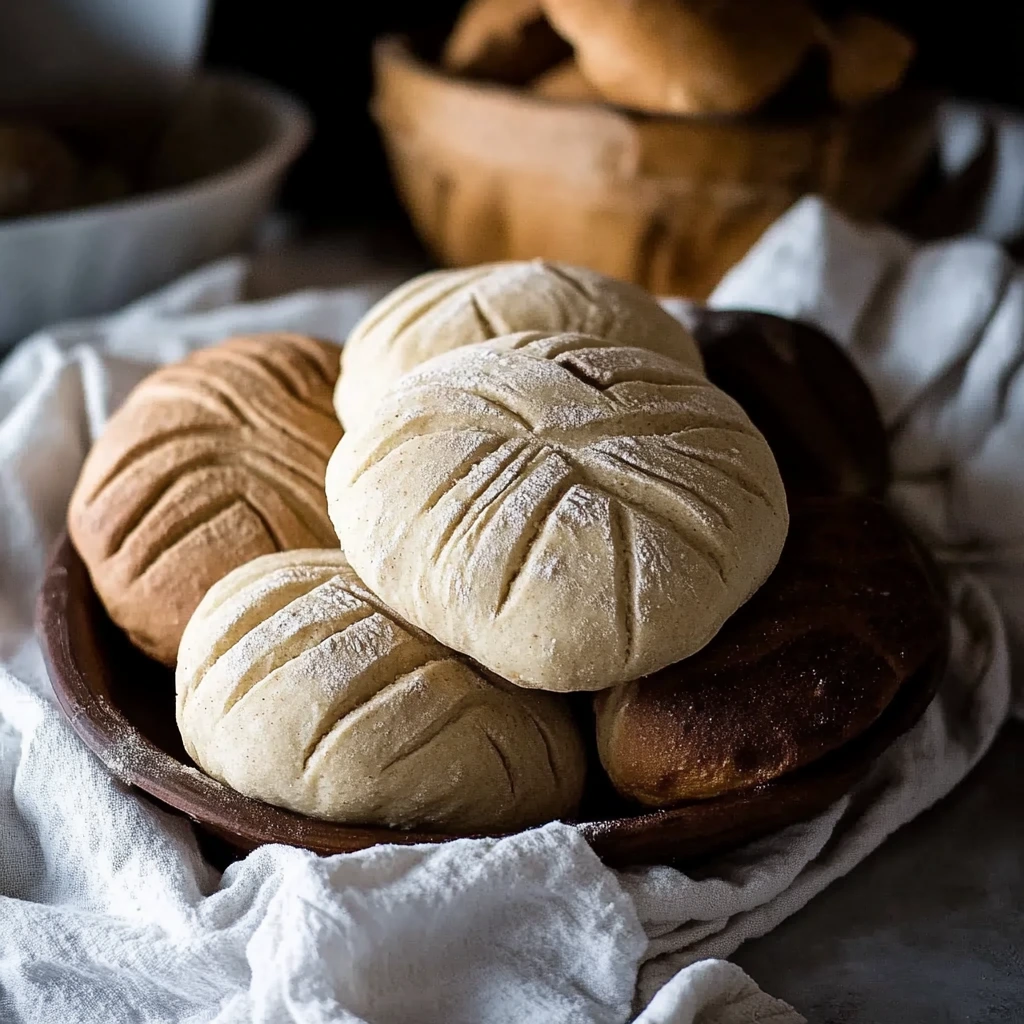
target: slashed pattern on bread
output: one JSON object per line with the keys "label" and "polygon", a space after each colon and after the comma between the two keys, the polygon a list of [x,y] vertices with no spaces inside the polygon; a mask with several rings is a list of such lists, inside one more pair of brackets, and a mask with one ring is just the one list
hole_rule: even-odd
{"label": "slashed pattern on bread", "polygon": [[137,386],[110,420],[88,455],[69,506],[69,533],[111,618],[149,655],[173,665],[183,627],[209,586],[239,564],[268,552],[333,543],[323,486],[326,463],[342,432],[332,411],[331,396],[337,372],[338,350],[334,345],[298,335],[272,334],[230,339],[153,373]]}
{"label": "slashed pattern on bread", "polygon": [[767,577],[782,550],[788,521],[784,490],[772,453],[740,407],[699,373],[663,355],[577,334],[525,333],[440,356],[403,378],[380,402],[371,419],[342,439],[329,465],[326,484],[332,521],[352,565],[371,588],[408,620],[500,675],[522,686],[554,690],[599,690],[652,672],[698,651]]}
{"label": "slashed pattern on bread", "polygon": [[522,691],[488,675],[403,621],[364,587],[339,550],[308,550],[264,556],[236,570],[210,589],[184,633],[176,674],[178,724],[189,754],[210,774],[247,795],[314,816],[345,822],[468,832],[515,829],[571,814],[583,790],[584,760],[581,741],[562,697]]}

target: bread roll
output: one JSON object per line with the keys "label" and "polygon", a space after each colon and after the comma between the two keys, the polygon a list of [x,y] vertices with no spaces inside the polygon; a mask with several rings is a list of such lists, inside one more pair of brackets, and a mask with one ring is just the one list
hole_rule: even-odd
{"label": "bread roll", "polygon": [[539,0],[469,0],[461,12],[443,53],[442,64],[448,71],[520,85],[524,84],[570,54],[572,49],[554,30],[546,19]]}
{"label": "bread roll", "polygon": [[542,0],[552,25],[575,46],[576,58],[585,77],[610,101],[643,110],[679,114],[742,113],[754,110],[775,93],[797,69],[815,41],[816,21],[809,5],[801,0],[614,0]]}
{"label": "bread roll", "polygon": [[664,355],[575,334],[545,335],[533,331],[438,357],[400,380],[364,424],[341,440],[330,462],[326,482],[330,513],[349,560],[371,589],[418,627],[518,685],[559,691],[603,689],[654,671],[697,652],[765,579],[777,561],[787,529],[787,511],[782,483],[769,448],[739,406],[697,372]]}
{"label": "bread roll", "polygon": [[789,496],[845,494],[882,497],[891,481],[887,434],[870,388],[844,351],[830,338],[811,325],[760,312],[694,309],[689,324],[701,347],[707,378],[739,402],[771,447]]}
{"label": "bread roll", "polygon": [[139,384],[111,419],[89,453],[70,502],[68,531],[111,618],[150,656],[173,665],[182,630],[206,590],[231,569],[259,555],[280,550],[335,543],[322,486],[327,459],[342,433],[330,404],[339,359],[337,346],[296,335],[278,334],[232,339],[152,374]]}
{"label": "bread roll", "polygon": [[946,613],[927,568],[905,530],[879,501],[846,497],[814,500],[794,507],[790,533],[780,563],[768,581],[701,652],[654,675],[596,697],[597,742],[603,766],[620,794],[654,808],[762,784],[810,763],[863,733],[881,714],[905,682],[918,671],[932,669],[943,656],[947,636]]}
{"label": "bread roll", "polygon": [[819,33],[829,53],[829,91],[840,103],[851,106],[863,103],[895,90],[903,80],[915,52],[915,43],[895,27],[882,20],[863,13],[850,12],[835,23],[821,23]]}
{"label": "bread roll", "polygon": [[342,374],[335,393],[335,408],[346,429],[370,418],[388,388],[405,373],[429,358],[460,347],[528,329],[550,332],[576,331],[602,337],[613,342],[647,348],[673,357],[694,368],[701,369],[700,355],[690,333],[641,289],[585,269],[535,260],[481,265],[468,269],[434,272],[413,279],[381,300],[353,329],[342,352]]}
{"label": "bread roll", "polygon": [[206,772],[244,794],[309,815],[349,823],[431,828],[458,833],[512,830],[571,814],[581,795],[584,771],[582,743],[562,698],[523,691],[485,675],[462,658],[406,624],[368,592],[337,550],[306,550],[264,556],[235,570],[213,587],[196,610],[183,635],[176,675],[177,719],[187,751]]}
{"label": "bread roll", "polygon": [[570,58],[541,75],[532,82],[530,88],[533,93],[544,98],[565,102],[600,102],[605,98],[585,77],[574,59]]}

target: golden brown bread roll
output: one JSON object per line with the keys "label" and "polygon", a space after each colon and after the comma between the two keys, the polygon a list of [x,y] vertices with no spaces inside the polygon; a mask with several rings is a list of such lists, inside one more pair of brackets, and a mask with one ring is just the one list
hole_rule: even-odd
{"label": "golden brown bread roll", "polygon": [[463,9],[446,45],[442,59],[443,66],[453,72],[515,84],[523,84],[546,70],[571,53],[570,47],[553,29],[544,14],[539,0],[470,0]]}
{"label": "golden brown bread roll", "polygon": [[662,807],[765,783],[811,762],[862,733],[880,716],[904,682],[942,656],[947,633],[945,610],[928,569],[906,531],[879,501],[866,498],[841,497],[810,500],[793,508],[790,533],[779,565],[768,581],[701,652],[652,676],[599,695],[595,700],[598,746],[603,766],[620,794],[649,806]]}
{"label": "golden brown bread roll", "polygon": [[399,618],[364,587],[339,550],[308,550],[264,556],[237,569],[214,586],[196,609],[182,639],[176,675],[178,724],[188,753],[210,774],[246,795],[317,817],[356,824],[433,828],[456,833],[514,830],[571,814],[581,795],[585,766],[581,739],[563,698],[520,690],[483,672]]}
{"label": "golden brown bread roll", "polygon": [[901,83],[915,52],[915,43],[895,27],[882,20],[863,13],[851,12],[835,23],[821,23],[819,34],[829,53],[829,90],[834,98],[845,105],[857,105],[895,90]]}
{"label": "golden brown bread roll", "polygon": [[0,122],[0,218],[39,214],[67,207],[74,203],[79,171],[78,161],[60,139],[42,127],[20,122]]}
{"label": "golden brown bread roll", "polygon": [[647,111],[684,114],[749,112],[768,100],[796,70],[815,41],[816,19],[805,0],[625,0],[543,0],[544,9],[555,28],[575,46],[576,58],[586,78],[610,101]]}
{"label": "golden brown bread roll", "polygon": [[437,357],[398,380],[369,416],[343,437],[329,464],[326,485],[331,516],[349,561],[371,589],[409,621],[498,674],[522,686],[561,691],[602,689],[651,673],[699,650],[772,571],[782,548],[788,521],[784,491],[773,456],[741,408],[694,369],[662,354],[582,335],[527,332],[464,348]]}
{"label": "golden brown bread roll", "polygon": [[337,346],[298,335],[272,334],[232,339],[192,354],[184,362],[158,370],[139,384],[109,422],[88,455],[70,502],[67,528],[110,616],[146,654],[173,665],[182,629],[208,588],[233,568],[261,554],[287,549],[334,544],[323,488],[325,465],[341,433],[330,402],[338,364]]}
{"label": "golden brown bread roll", "polygon": [[566,102],[599,102],[605,98],[585,77],[575,59],[569,58],[538,77],[531,83],[530,88],[533,93],[544,98]]}

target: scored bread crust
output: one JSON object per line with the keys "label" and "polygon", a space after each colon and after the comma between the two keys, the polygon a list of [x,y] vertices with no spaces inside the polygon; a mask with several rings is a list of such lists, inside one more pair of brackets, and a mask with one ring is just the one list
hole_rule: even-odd
{"label": "scored bread crust", "polygon": [[176,673],[177,719],[187,751],[206,772],[246,795],[317,817],[356,824],[433,828],[459,833],[512,830],[572,814],[582,792],[585,760],[581,740],[562,697],[524,692],[491,677],[399,618],[366,589],[338,550],[306,550],[264,556],[235,570],[211,589],[185,629]]}
{"label": "scored bread crust", "polygon": [[746,606],[728,621],[715,639],[694,657],[595,698],[599,758],[616,789],[624,796],[655,808],[764,784],[813,761],[860,735],[876,720],[911,676],[942,656],[947,634],[945,606],[915,545],[904,528],[880,501],[859,496],[804,500],[793,508],[790,535],[776,571]]}
{"label": "scored bread crust", "polygon": [[598,690],[656,671],[699,650],[771,572],[782,548],[788,521],[783,486],[770,449],[739,406],[700,374],[663,355],[582,335],[523,333],[439,356],[401,379],[380,402],[372,418],[343,437],[327,469],[329,512],[349,561],[371,589],[409,621],[518,685],[553,690]]}
{"label": "scored bread crust", "polygon": [[806,0],[682,0],[543,0],[543,6],[554,27],[575,46],[576,58],[585,77],[610,101],[648,111],[679,114],[750,113],[773,95],[797,69],[816,40],[817,20]]}
{"label": "scored bread crust", "polygon": [[111,618],[150,656],[173,666],[182,629],[207,589],[230,570],[255,556],[279,550],[333,543],[322,485],[327,461],[341,433],[330,402],[338,364],[338,346],[298,335],[271,334],[231,339],[145,377],[113,415],[87,457],[69,505],[68,531]]}
{"label": "scored bread crust", "polygon": [[535,78],[530,84],[530,91],[535,95],[551,100],[563,102],[597,102],[603,100],[603,96],[586,78],[582,72],[577,61],[573,58],[569,58]]}
{"label": "scored bread crust", "polygon": [[467,269],[433,272],[414,278],[378,302],[352,330],[342,352],[342,372],[335,391],[335,411],[347,430],[370,417],[386,391],[404,374],[432,357],[464,346],[531,329],[555,334],[568,331],[595,335],[613,343],[651,349],[699,370],[703,368],[699,351],[689,331],[640,288],[583,268],[538,260],[478,265]]}

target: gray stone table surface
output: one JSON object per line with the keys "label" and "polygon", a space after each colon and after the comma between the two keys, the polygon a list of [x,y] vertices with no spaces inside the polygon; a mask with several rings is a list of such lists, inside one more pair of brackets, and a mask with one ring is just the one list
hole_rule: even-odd
{"label": "gray stone table surface", "polygon": [[[951,795],[889,838],[874,854],[771,933],[742,947],[733,957],[766,991],[790,1002],[814,1024],[1024,1024],[1024,724],[1010,722],[980,765]],[[271,249],[256,260],[251,291],[256,298],[308,286],[395,283],[423,268],[422,255],[406,248],[371,243],[359,236],[344,236]]]}
{"label": "gray stone table surface", "polygon": [[790,1002],[815,1024],[991,1024],[1024,1021],[1024,724],[1010,721],[975,771],[949,796],[890,837],[874,854],[768,935],[746,944],[732,957],[767,991]]}

